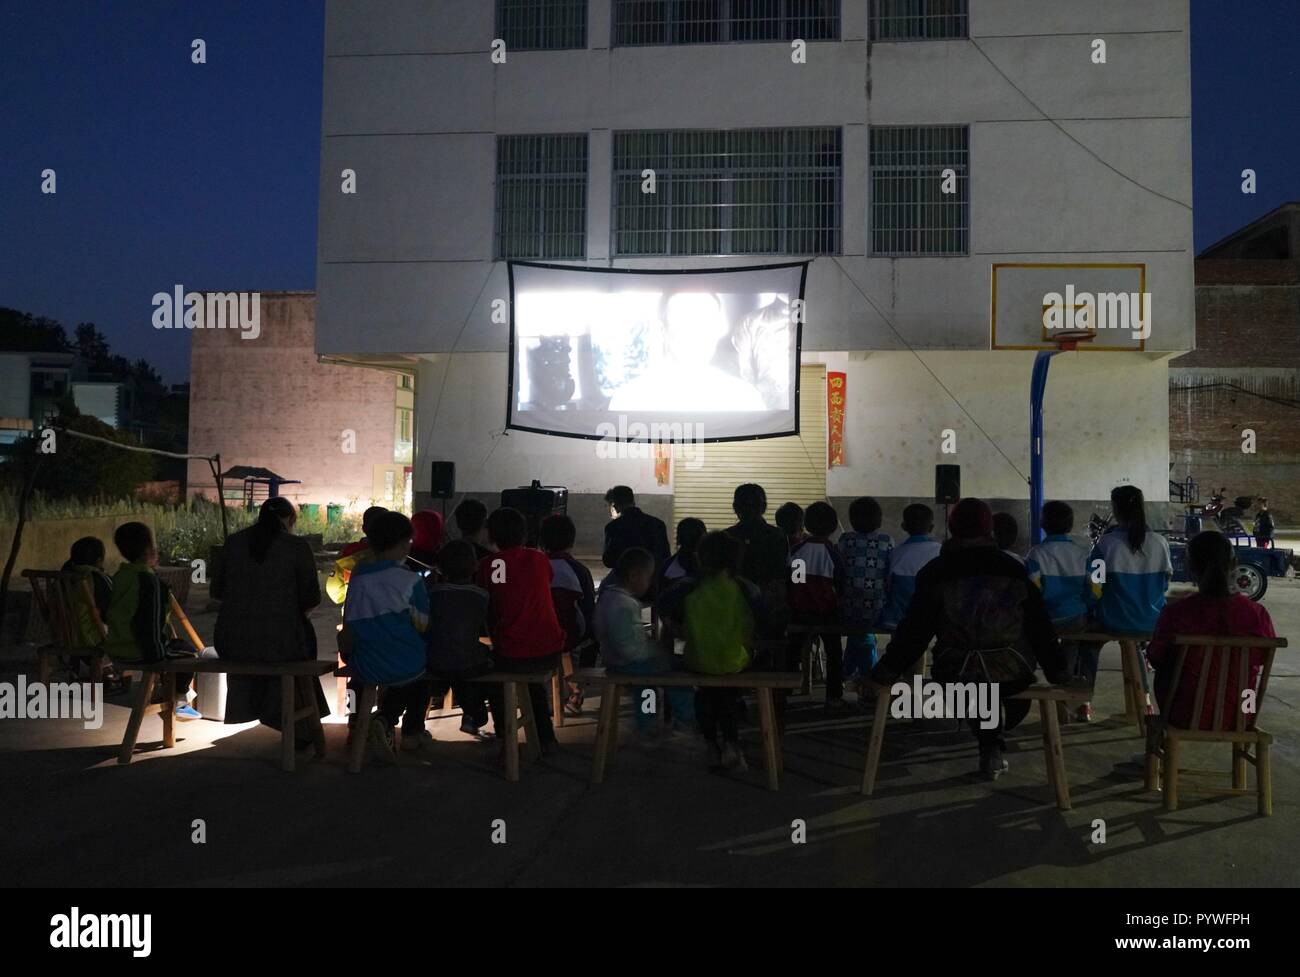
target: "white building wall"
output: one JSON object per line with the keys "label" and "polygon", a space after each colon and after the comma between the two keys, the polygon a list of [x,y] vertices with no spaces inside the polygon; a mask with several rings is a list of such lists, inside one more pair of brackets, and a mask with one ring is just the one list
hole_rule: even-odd
{"label": "white building wall", "polygon": [[[594,447],[515,432],[494,445],[486,437],[504,427],[506,326],[491,321],[491,302],[508,297],[505,266],[492,260],[496,134],[589,132],[587,264],[627,268],[746,264],[742,258],[609,258],[611,132],[619,129],[839,125],[844,131],[843,254],[812,261],[803,347],[810,354],[892,350],[989,350],[989,266],[996,262],[1146,262],[1155,321],[1148,351],[1179,352],[1193,347],[1190,92],[1187,0],[971,0],[970,40],[868,44],[865,0],[844,0],[841,41],[811,43],[806,64],[792,64],[785,43],[609,48],[609,3],[592,0],[586,51],[512,52],[504,66],[490,63],[494,4],[477,0],[382,0],[360,4],[332,0],[327,9],[319,245],[317,351],[334,355],[457,353],[436,422],[431,394],[442,363],[419,371],[416,489],[427,487],[427,458],[452,457],[463,471],[461,488],[489,490],[566,466],[565,484],[603,487],[624,477],[603,460],[594,470]],[[868,126],[941,123],[970,125],[971,254],[945,258],[868,258]],[[1150,391],[1124,394],[1153,417],[1132,462],[1107,460],[1099,485],[1133,466],[1157,499],[1164,489],[1164,412],[1152,408],[1166,390],[1163,358],[1088,354],[1100,371],[1149,383]],[[1028,358],[1010,353],[967,354],[977,402],[1022,454],[1027,436]],[[1080,394],[1071,405],[1079,428],[1117,442],[1133,425],[1115,417],[1112,396]],[[952,401],[924,374],[897,388],[899,422],[943,413]],[[881,493],[929,495],[933,458],[892,464]],[[896,361],[877,352],[852,368],[868,372]],[[832,473],[833,495],[858,476],[851,468]],[[340,193],[342,169],[356,170],[358,193]],[[1091,63],[1092,39],[1107,40],[1107,64]],[[625,476],[644,491],[657,492],[646,461],[644,477]],[[848,432],[873,430],[873,422],[851,412]],[[471,416],[458,418],[448,400],[476,404]],[[894,329],[864,301],[849,279],[870,295]],[[1098,467],[1085,458],[1076,467],[1085,482]],[[1068,367],[1050,385],[1049,406]]]}

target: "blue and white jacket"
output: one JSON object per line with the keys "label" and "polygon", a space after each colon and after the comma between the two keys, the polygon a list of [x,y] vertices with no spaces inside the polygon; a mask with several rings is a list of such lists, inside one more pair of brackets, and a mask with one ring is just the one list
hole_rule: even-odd
{"label": "blue and white jacket", "polygon": [[880,618],[880,627],[893,630],[904,617],[915,593],[917,575],[924,566],[939,555],[941,544],[929,535],[912,535],[890,551],[887,596]]}
{"label": "blue and white jacket", "polygon": [[1029,550],[1025,562],[1029,577],[1041,591],[1052,622],[1061,622],[1084,616],[1096,599],[1089,581],[1089,549],[1066,534],[1050,534],[1040,543]]}
{"label": "blue and white jacket", "polygon": [[364,682],[383,685],[400,685],[420,677],[426,671],[426,653],[423,632],[428,629],[429,599],[423,580],[416,574],[393,560],[357,564],[350,577],[344,620],[353,642],[348,661]]}
{"label": "blue and white jacket", "polygon": [[1099,624],[1108,631],[1151,633],[1166,602],[1165,595],[1172,572],[1172,562],[1168,542],[1162,535],[1148,530],[1139,551],[1135,552],[1129,547],[1125,530],[1121,527],[1112,527],[1097,541],[1090,558],[1105,560],[1105,585],[1092,584],[1092,590],[1099,598],[1095,616]]}

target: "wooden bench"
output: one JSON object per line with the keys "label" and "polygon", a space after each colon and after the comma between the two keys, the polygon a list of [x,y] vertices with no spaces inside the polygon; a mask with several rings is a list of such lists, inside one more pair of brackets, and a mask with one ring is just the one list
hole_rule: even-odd
{"label": "wooden bench", "polygon": [[[1058,703],[1083,702],[1088,700],[1091,693],[1088,689],[1053,685],[1035,685],[1009,698],[1038,701],[1048,782],[1053,787],[1058,808],[1065,811],[1071,808],[1057,708]],[[873,793],[883,747],[885,727],[890,715],[890,689],[884,688],[878,692],[865,761],[861,791],[863,795],[869,796]]]}
{"label": "wooden bench", "polygon": [[[1256,720],[1265,694],[1276,649],[1288,646],[1285,638],[1179,635],[1172,640],[1176,656],[1172,676],[1159,718],[1151,721],[1146,760],[1146,789],[1163,790],[1164,810],[1178,810],[1181,772],[1204,774],[1212,771],[1179,770],[1183,742],[1226,742],[1232,744],[1231,788],[1191,786],[1192,793],[1247,795],[1247,762],[1256,768],[1257,812],[1262,816],[1272,815],[1271,736],[1256,726],[1251,729],[1239,698],[1241,691],[1250,687],[1250,652],[1258,649],[1261,662],[1256,691],[1254,716]],[[1201,664],[1190,715],[1195,726],[1183,729],[1167,723],[1188,656],[1194,650],[1201,651]],[[1213,705],[1211,729],[1201,728],[1207,702]],[[1222,729],[1225,710],[1230,710],[1234,718],[1229,729]],[[1211,686],[1209,665],[1215,658],[1219,660]],[[1236,675],[1236,698],[1226,678]]]}
{"label": "wooden bench", "polygon": [[75,602],[83,597],[93,602],[93,594],[80,594],[84,582],[74,573],[27,569],[21,574],[30,582],[35,607],[48,633],[49,641],[36,646],[38,680],[43,684],[50,683],[57,660],[63,658],[89,661],[93,687],[97,687],[102,681],[108,657],[101,647],[81,646],[77,639]]}
{"label": "wooden bench", "polygon": [[782,745],[775,714],[774,689],[798,689],[801,677],[793,672],[742,672],[730,675],[708,675],[679,671],[640,675],[612,672],[602,668],[580,669],[572,675],[573,680],[603,686],[591,778],[593,784],[603,783],[606,766],[613,759],[618,737],[618,711],[621,689],[625,687],[670,688],[731,688],[755,691],[759,708],[760,728],[768,789],[778,791],[783,764]]}
{"label": "wooden bench", "polygon": [[1138,650],[1138,643],[1151,641],[1151,633],[1126,633],[1091,631],[1089,632],[1058,634],[1062,643],[1079,642],[1101,645],[1116,641],[1120,646],[1124,703],[1125,707],[1125,720],[1135,725],[1139,735],[1146,735],[1147,716],[1152,712],[1152,698],[1148,690],[1146,665]]}
{"label": "wooden bench", "polygon": [[[505,751],[505,776],[508,782],[517,782],[520,778],[520,753],[518,736],[521,718],[525,736],[525,754],[531,761],[541,757],[539,736],[528,688],[529,684],[544,684],[552,682],[555,672],[517,673],[494,671],[470,677],[467,681],[477,684],[502,684],[503,691],[504,728],[496,731]],[[363,767],[370,725],[381,685],[362,684],[357,707],[357,721],[350,746],[348,768],[349,773],[359,773]],[[341,677],[350,677],[354,674],[346,667],[334,671]]]}
{"label": "wooden bench", "polygon": [[[169,658],[151,662],[116,660],[115,664],[122,670],[140,672],[143,676],[136,684],[131,714],[118,756],[118,763],[123,765],[131,763],[142,720],[146,714],[161,713],[163,727],[163,748],[174,748],[174,706],[176,699],[175,673],[220,673],[262,676],[280,676],[281,690],[281,768],[286,771],[295,770],[295,722],[300,719],[312,719],[312,736],[318,755],[325,755],[325,741],[312,684],[334,670],[333,661],[243,662],[212,658]],[[152,694],[162,676],[163,698],[161,703],[151,703]],[[296,707],[295,694],[298,689],[305,690],[308,706]]]}
{"label": "wooden bench", "polygon": [[871,626],[856,626],[839,623],[821,624],[792,624],[787,625],[786,633],[790,636],[802,636],[800,653],[803,681],[799,690],[801,694],[810,694],[812,682],[812,649],[814,637],[824,634],[832,634],[844,637],[873,635],[884,636],[892,636],[894,632]]}

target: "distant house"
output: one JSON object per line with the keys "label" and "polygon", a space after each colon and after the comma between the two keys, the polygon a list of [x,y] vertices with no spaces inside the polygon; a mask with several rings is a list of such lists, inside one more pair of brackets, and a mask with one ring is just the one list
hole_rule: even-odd
{"label": "distant house", "polygon": [[[413,384],[411,371],[398,362],[376,369],[322,362],[315,352],[315,295],[310,292],[260,292],[260,335],[247,340],[239,329],[196,329],[192,330],[188,450],[200,455],[220,454],[223,471],[235,468],[267,469],[293,482],[281,486],[278,493],[300,504],[340,504],[356,510],[374,503],[392,507],[409,507],[411,477]],[[188,469],[187,494],[216,498],[216,488],[208,464],[191,460]],[[228,501],[238,504],[244,497],[244,483],[236,478],[223,484]]]}
{"label": "distant house", "polygon": [[11,452],[15,443],[26,437],[57,412],[59,401],[69,394],[77,366],[77,356],[69,352],[0,352],[0,459]]}
{"label": "distant house", "polygon": [[1300,202],[1290,202],[1273,210],[1205,250],[1195,262],[1196,304],[1196,350],[1171,360],[1169,370],[1171,480],[1196,479],[1203,499],[1215,488],[1228,487],[1228,495],[1267,496],[1277,525],[1300,526]]}

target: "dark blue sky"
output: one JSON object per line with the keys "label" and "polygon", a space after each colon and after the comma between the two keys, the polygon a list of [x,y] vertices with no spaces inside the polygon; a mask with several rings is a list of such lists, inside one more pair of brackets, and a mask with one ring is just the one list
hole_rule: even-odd
{"label": "dark blue sky", "polygon": [[[190,289],[273,290],[314,288],[324,4],[310,0],[0,0],[0,304],[58,319],[70,329],[79,321],[96,321],[118,353],[150,359],[172,383],[188,379],[188,332],[152,329],[150,297],[179,283]],[[1192,0],[1195,243],[1198,251],[1285,200],[1300,199],[1300,71],[1297,67],[1297,0]],[[58,173],[58,194],[39,193],[39,173],[48,166]],[[1254,197],[1240,193],[1240,172],[1255,168],[1260,186]],[[191,64],[191,40],[207,41],[207,65]]]}

